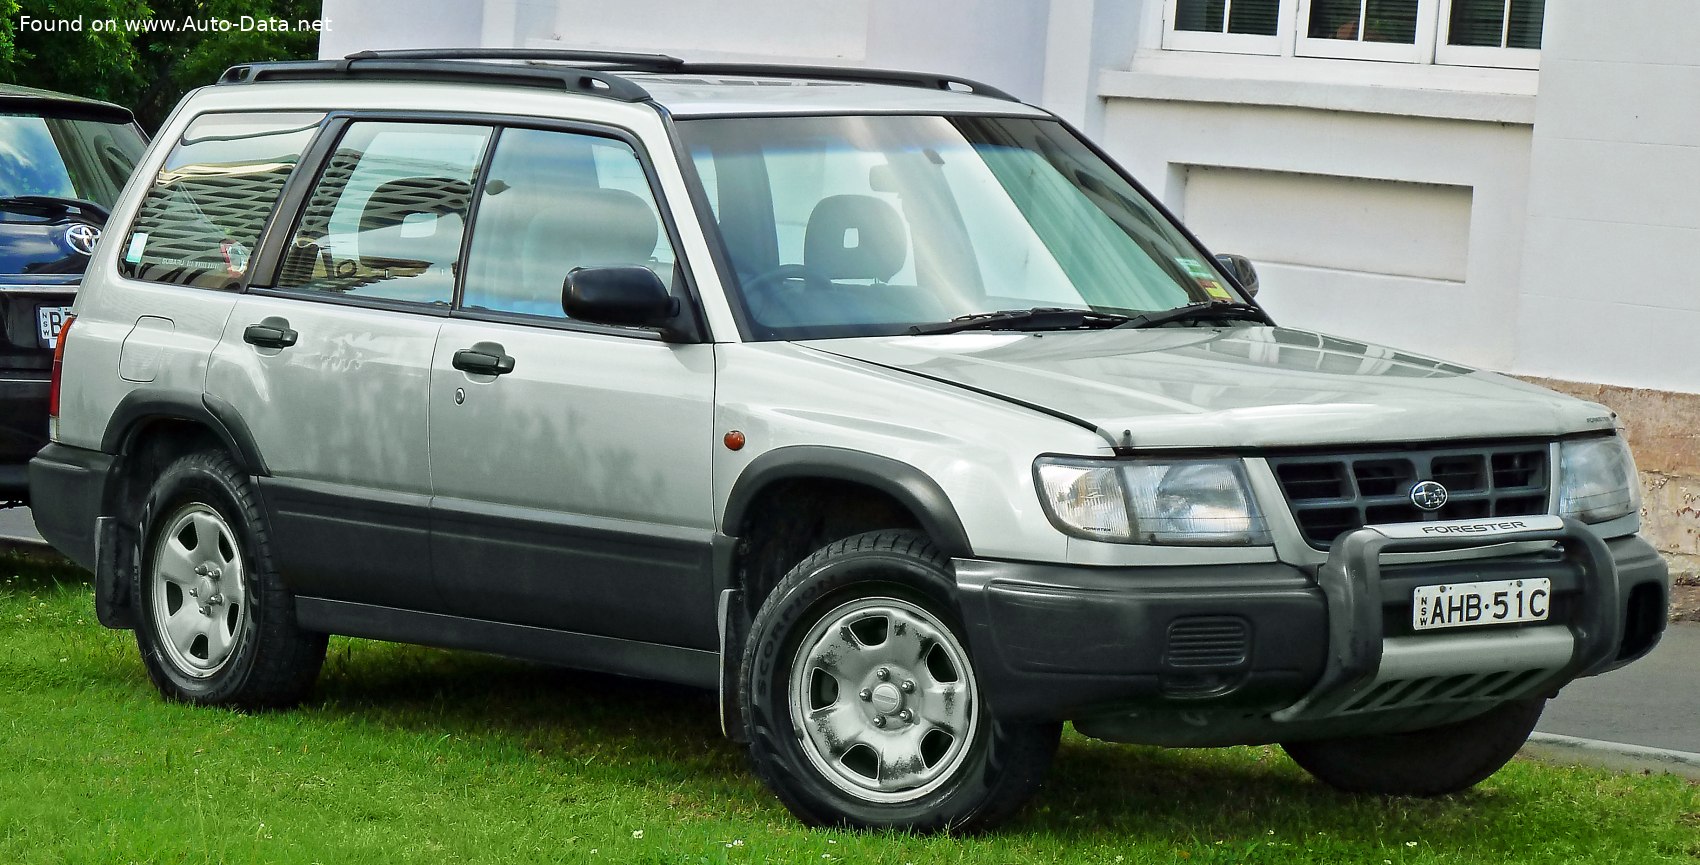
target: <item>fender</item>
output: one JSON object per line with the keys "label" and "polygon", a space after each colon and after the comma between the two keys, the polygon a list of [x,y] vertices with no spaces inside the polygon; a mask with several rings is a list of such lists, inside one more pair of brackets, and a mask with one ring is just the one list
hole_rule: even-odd
{"label": "fender", "polygon": [[759,456],[747,466],[734,484],[722,516],[722,532],[735,536],[757,494],[773,482],[795,478],[820,478],[860,483],[890,495],[914,514],[924,529],[942,551],[953,558],[970,557],[972,552],[966,532],[954,507],[941,487],[917,467],[896,460],[859,451],[836,447],[802,445],[776,448]]}
{"label": "fender", "polygon": [[738,531],[757,495],[772,483],[795,478],[821,478],[859,483],[888,494],[913,514],[938,547],[953,558],[971,557],[971,546],[956,510],[941,487],[917,467],[893,459],[844,448],[802,445],[777,448],[758,456],[743,471],[734,484],[722,516],[721,533],[716,533],[714,563],[718,604],[717,617],[721,634],[719,705],[723,734],[734,741],[744,741],[742,722],[736,698],[736,685],[743,643],[749,624],[741,588],[734,585],[733,563]]}
{"label": "fender", "polygon": [[212,431],[250,474],[259,477],[268,477],[270,473],[249,429],[233,405],[215,396],[189,391],[141,387],[128,393],[113,410],[102,438],[101,451],[115,455],[126,452],[136,431],[147,420],[165,418],[197,422]]}

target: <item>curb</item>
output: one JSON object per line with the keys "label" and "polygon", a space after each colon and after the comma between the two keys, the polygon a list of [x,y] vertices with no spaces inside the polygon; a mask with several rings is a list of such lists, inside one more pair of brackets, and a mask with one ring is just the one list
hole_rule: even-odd
{"label": "curb", "polygon": [[1700,753],[1673,750],[1537,732],[1531,735],[1519,755],[1546,762],[1579,763],[1611,769],[1653,773],[1668,773],[1700,781]]}

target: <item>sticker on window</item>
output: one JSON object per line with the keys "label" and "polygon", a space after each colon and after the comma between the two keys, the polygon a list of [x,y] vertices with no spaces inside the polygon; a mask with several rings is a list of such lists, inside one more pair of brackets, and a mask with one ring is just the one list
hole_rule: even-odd
{"label": "sticker on window", "polygon": [[1233,295],[1228,289],[1217,277],[1214,271],[1202,262],[1189,258],[1177,258],[1176,263],[1185,269],[1207,296],[1215,300],[1230,301],[1234,299]]}
{"label": "sticker on window", "polygon": [[149,236],[147,232],[137,232],[132,234],[124,256],[125,261],[132,264],[138,264],[141,260]]}
{"label": "sticker on window", "polygon": [[221,252],[226,265],[227,272],[232,276],[239,277],[245,272],[249,259],[249,251],[243,244],[226,239],[221,244]]}

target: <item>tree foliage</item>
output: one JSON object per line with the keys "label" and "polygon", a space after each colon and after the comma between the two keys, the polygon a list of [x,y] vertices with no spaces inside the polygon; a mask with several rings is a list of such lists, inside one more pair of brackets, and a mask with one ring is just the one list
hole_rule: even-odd
{"label": "tree foliage", "polygon": [[[315,57],[319,35],[293,30],[297,22],[321,17],[319,0],[0,0],[0,81],[94,97],[130,107],[145,127],[155,129],[187,90],[213,82],[225,68],[244,62]],[[22,16],[45,22],[82,20],[81,31],[44,31],[18,27]],[[256,20],[282,19],[292,28],[289,32],[240,28],[242,15]],[[234,23],[228,31],[182,28],[184,21],[204,22],[219,19]],[[176,22],[175,28],[132,29],[125,22]],[[119,22],[116,29],[97,29],[90,24],[98,19]]]}

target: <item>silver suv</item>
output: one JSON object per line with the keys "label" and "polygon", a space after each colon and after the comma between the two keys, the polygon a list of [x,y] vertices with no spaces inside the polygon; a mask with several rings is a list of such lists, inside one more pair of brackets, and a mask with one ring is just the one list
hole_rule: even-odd
{"label": "silver suv", "polygon": [[1642,657],[1662,634],[1667,570],[1638,532],[1637,474],[1611,411],[1510,379],[1378,346],[1277,326],[1253,300],[1250,264],[1214,258],[1135,182],[1055,116],[963,79],[865,70],[693,64],[662,56],[524,51],[366,53],[332,61],[238,66],[179,106],[117,204],[61,342],[53,443],[30,466],[39,530],[95,576],[99,620],[136,631],[143,664],[167,698],[212,705],[283,707],[309,695],[330,633],[465,648],[717,689],[727,734],[748,745],[757,773],[807,823],[934,830],[988,825],[1012,813],[1040,782],[1065,720],[1097,739],[1187,747],[1276,742],[1321,780],[1347,790],[1428,796],[1470,787],[1509,760],[1561,686]]}

